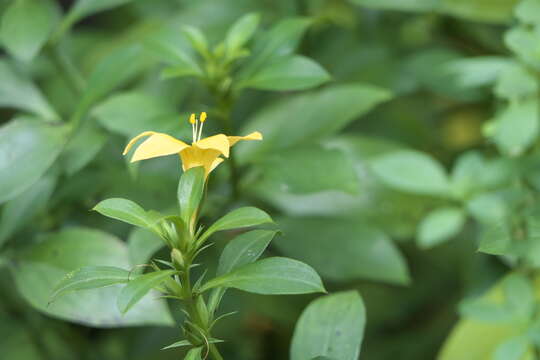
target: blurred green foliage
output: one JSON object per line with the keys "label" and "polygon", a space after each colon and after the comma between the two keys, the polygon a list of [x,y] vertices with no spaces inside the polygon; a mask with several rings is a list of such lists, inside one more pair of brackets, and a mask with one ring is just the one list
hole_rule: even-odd
{"label": "blurred green foliage", "polygon": [[[0,357],[14,360],[123,359],[177,359],[184,355],[183,349],[159,350],[182,336],[176,324],[184,318],[179,308],[148,295],[125,316],[118,311],[115,298],[121,286],[68,295],[48,305],[54,287],[65,273],[88,264],[129,268],[145,263],[152,255],[167,256],[151,232],[110,220],[89,210],[108,197],[124,197],[166,213],[176,208],[176,189],[181,169],[177,159],[168,157],[130,165],[120,154],[130,137],[149,129],[189,140],[188,113],[208,111],[205,133],[245,134],[261,130],[265,141],[238,145],[229,163],[213,171],[203,218],[209,223],[238,206],[255,205],[270,213],[284,233],[269,246],[269,254],[299,259],[318,271],[330,296],[262,296],[231,290],[223,300],[224,311],[241,311],[223,320],[215,330],[226,360],[306,359],[354,360],[361,344],[360,359],[522,360],[540,359],[539,294],[540,241],[538,204],[540,185],[538,134],[539,128],[540,0],[276,0],[272,1],[164,0],[0,0],[0,294]],[[217,269],[220,252],[236,232],[222,232],[202,258]],[[334,325],[353,339],[343,344],[338,335],[326,332]],[[323,337],[338,347],[318,349]]]}

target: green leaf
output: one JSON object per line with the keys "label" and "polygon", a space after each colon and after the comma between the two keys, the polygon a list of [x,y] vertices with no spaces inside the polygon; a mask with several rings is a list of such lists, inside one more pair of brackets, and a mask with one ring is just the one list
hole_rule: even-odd
{"label": "green leaf", "polygon": [[[108,98],[99,104],[93,109],[92,113],[97,119],[99,123],[109,131],[128,137],[132,137],[150,129],[157,132],[170,133],[178,131],[178,122],[179,116],[173,106],[159,98],[137,91],[130,91],[117,94]],[[191,134],[186,125],[185,135]]]}
{"label": "green leaf", "polygon": [[81,98],[76,110],[78,114],[84,114],[94,103],[117,87],[122,85],[137,75],[142,68],[146,65],[146,59],[142,54],[142,50],[140,46],[124,47],[114,51],[102,60],[95,68],[89,76],[87,87]]}
{"label": "green leaf", "polygon": [[484,193],[471,198],[467,203],[467,209],[472,216],[478,221],[482,223],[495,224],[502,222],[508,214],[507,206],[501,197],[493,193]]}
{"label": "green leaf", "polygon": [[[235,269],[253,262],[257,260],[262,254],[276,234],[276,231],[266,230],[255,230],[239,235],[228,243],[221,254],[217,271],[217,277],[230,272]],[[209,301],[209,308],[211,313],[214,312],[226,291],[226,288],[217,288],[211,293]]]}
{"label": "green leaf", "polygon": [[383,155],[374,159],[371,163],[371,169],[384,184],[394,189],[407,192],[424,195],[442,196],[445,197],[449,195],[449,183],[447,175],[443,167],[430,156],[421,152],[409,150],[402,150]]}
{"label": "green leaf", "polygon": [[242,67],[239,72],[239,79],[243,79],[249,77],[267,64],[276,58],[288,55],[294,52],[307,28],[312,22],[310,19],[297,17],[299,18],[291,18],[280,21],[256,41],[251,52],[253,54]]}
{"label": "green leaf", "polygon": [[171,68],[183,68],[187,75],[192,75],[199,76],[203,74],[203,72],[198,63],[194,59],[186,45],[182,43],[178,43],[164,39],[158,36],[159,37],[151,37],[143,43],[149,55],[169,65],[172,65]]}
{"label": "green leaf", "polygon": [[69,10],[65,17],[61,27],[66,30],[74,24],[85,17],[95,14],[102,11],[108,10],[130,2],[134,0],[78,0]]}
{"label": "green leaf", "polygon": [[58,10],[55,4],[47,0],[15,0],[5,11],[1,19],[0,36],[7,50],[15,57],[23,61],[30,61],[35,57],[47,40],[52,30],[58,15]]}
{"label": "green leaf", "polygon": [[184,360],[201,360],[202,358],[202,352],[203,348],[202,347],[198,347],[190,350],[184,358]]}
{"label": "green leaf", "polygon": [[493,84],[497,79],[500,73],[509,67],[513,65],[512,61],[505,57],[493,56],[479,56],[481,57],[466,58],[450,61],[445,65],[444,70],[454,78],[457,84],[465,88],[485,86]]}
{"label": "green leaf", "polygon": [[177,194],[178,201],[180,206],[180,216],[185,225],[191,226],[192,223],[197,215],[202,198],[204,193],[205,185],[205,172],[204,167],[200,166],[189,169],[183,173],[180,179]]}
{"label": "green leaf", "polygon": [[177,342],[176,342],[172,344],[162,348],[162,350],[164,350],[168,349],[181,347],[192,346],[192,344],[187,340],[182,340]]}
{"label": "green leaf", "polygon": [[103,215],[111,218],[125,222],[129,224],[144,228],[151,229],[153,228],[156,222],[156,217],[151,215],[136,203],[130,200],[119,198],[112,198],[101,201],[92,209]]}
{"label": "green leaf", "polygon": [[0,60],[0,86],[0,107],[11,107],[32,113],[46,120],[58,120],[59,117],[40,91],[28,78],[19,72],[5,60]]}
{"label": "green leaf", "polygon": [[72,175],[79,171],[92,161],[104,146],[107,140],[107,134],[92,121],[86,121],[70,140],[67,144],[60,158],[60,161],[68,175]]}
{"label": "green leaf", "polygon": [[437,9],[440,2],[440,0],[402,0],[398,2],[391,0],[350,0],[354,3],[363,6],[373,8],[391,10],[414,11],[426,12],[427,11],[433,11]]}
{"label": "green leaf", "polygon": [[529,72],[529,70],[522,65],[514,64],[516,65],[508,66],[499,74],[496,85],[493,92],[498,96],[512,101],[522,99],[534,95],[538,92],[538,85],[534,75]]}
{"label": "green leaf", "polygon": [[279,58],[272,62],[267,64],[252,76],[239,83],[237,87],[241,88],[245,87],[266,90],[273,90],[277,91],[284,90],[303,90],[318,86],[330,80],[330,75],[316,62],[308,58],[297,55]]}
{"label": "green leaf", "polygon": [[68,292],[74,291],[91,289],[104,287],[121,283],[128,283],[130,271],[116,267],[108,266],[88,266],[77,269],[66,274],[62,280],[58,283],[50,297],[50,303],[54,302],[59,297]]}
{"label": "green leaf", "polygon": [[349,291],[324,296],[319,298],[308,305],[300,317],[296,325],[291,346],[291,360],[309,360],[319,355],[338,360],[358,360],[363,337],[366,320],[365,308],[362,299],[356,291]]}
{"label": "green leaf", "polygon": [[39,179],[52,164],[60,153],[67,139],[68,127],[64,126],[47,124],[38,119],[26,118],[18,118],[0,127],[0,190],[0,203],[14,198],[27,189]]}
{"label": "green leaf", "polygon": [[201,244],[215,232],[220,231],[249,227],[273,222],[272,218],[265,212],[255,207],[241,207],[230,212],[219,219],[209,227],[199,240]]}
{"label": "green leaf", "polygon": [[528,340],[525,336],[519,336],[510,339],[499,345],[496,349],[492,360],[521,360],[524,356],[529,350],[532,346]]}
{"label": "green leaf", "polygon": [[427,13],[435,12],[472,20],[499,23],[503,23],[507,22],[511,19],[512,9],[517,0],[494,2],[486,2],[483,0],[402,0],[398,1],[390,0],[350,0],[356,4],[372,8],[392,10],[397,10]]}
{"label": "green leaf", "polygon": [[337,149],[328,149],[318,146],[305,146],[277,152],[266,157],[259,165],[265,178],[280,184],[284,191],[297,194],[313,193],[328,190],[336,190],[354,194],[358,193],[359,181],[352,162],[343,152]]}
{"label": "green leaf", "polygon": [[482,22],[495,23],[500,23],[507,24],[512,18],[512,12],[514,7],[518,2],[520,0],[493,1],[487,2],[483,0],[442,0],[440,6],[442,13],[465,19]]}
{"label": "green leaf", "polygon": [[535,306],[535,296],[534,289],[529,279],[525,275],[515,272],[503,278],[502,284],[501,283],[506,305],[519,320],[527,321],[531,321],[534,314]]}
{"label": "green leaf", "polygon": [[152,289],[158,286],[168,278],[178,272],[175,270],[161,270],[141,275],[134,279],[129,281],[127,285],[120,291],[117,301],[118,309],[124,314],[142,299]]}
{"label": "green leaf", "polygon": [[538,101],[535,99],[531,99],[521,102],[512,102],[500,113],[496,116],[495,133],[493,138],[500,151],[509,155],[514,156],[522,154],[527,148],[533,144],[537,137],[539,129],[538,110]]}
{"label": "green leaf", "polygon": [[56,177],[52,175],[46,175],[39,180],[22,193],[5,204],[0,217],[0,248],[13,234],[38,213],[44,210],[56,184]]}
{"label": "green leaf", "polygon": [[483,233],[481,235],[478,251],[493,255],[507,255],[510,250],[512,241],[511,230],[504,220],[499,222],[486,224],[483,229]]}
{"label": "green leaf", "polygon": [[[162,239],[154,233],[142,228],[135,228],[130,234],[128,238],[128,251],[130,263],[134,265],[146,264],[151,259],[152,255],[165,245]],[[133,269],[134,273],[142,272],[143,268]]]}
{"label": "green leaf", "polygon": [[203,73],[199,66],[195,63],[184,62],[186,63],[180,63],[167,67],[162,71],[161,75],[162,79],[169,79],[183,77],[191,76],[195,76],[202,77]]}
{"label": "green leaf", "polygon": [[218,276],[228,273],[235,269],[253,262],[257,260],[262,254],[278,231],[270,230],[254,230],[240,235],[228,242],[221,255],[219,262],[217,273]]}
{"label": "green leaf", "polygon": [[273,241],[274,245],[286,255],[303,261],[314,267],[323,277],[337,281],[350,281],[361,278],[398,284],[408,284],[409,276],[405,260],[391,240],[382,232],[358,221],[357,219],[306,217],[281,218],[278,223],[283,230],[284,235]]}
{"label": "green leaf", "polygon": [[417,242],[420,247],[426,249],[440,244],[449,240],[460,232],[466,220],[465,213],[460,208],[450,207],[445,208],[439,208],[429,213],[419,225]]}
{"label": "green leaf", "polygon": [[515,15],[521,22],[531,24],[533,25],[540,24],[540,3],[536,0],[521,0],[514,9]]}
{"label": "green leaf", "polygon": [[520,59],[537,70],[540,69],[540,55],[535,47],[540,38],[540,28],[536,27],[528,28],[530,27],[514,27],[505,33],[504,39],[506,44],[513,52],[517,54]]}
{"label": "green leaf", "polygon": [[241,50],[244,45],[248,42],[255,32],[258,26],[261,17],[257,14],[247,14],[242,17],[234,23],[227,33],[224,41],[226,50],[226,54],[227,58],[231,59],[235,57],[237,53]]}
{"label": "green leaf", "polygon": [[[470,359],[493,360],[493,356],[500,344],[523,334],[524,330],[524,326],[523,322],[506,321],[497,323],[482,321],[472,318],[462,318],[455,326],[446,340],[440,353],[437,358],[441,360],[453,360]],[[504,295],[500,281],[479,299],[485,304],[489,304],[500,307],[504,302]],[[521,359],[526,360],[530,360],[534,359],[532,349],[528,349],[527,354]],[[535,292],[539,291],[536,284]]]}
{"label": "green leaf", "polygon": [[205,36],[198,28],[191,26],[185,26],[181,29],[183,34],[192,46],[200,54],[205,57],[209,56],[208,46],[208,42]]}
{"label": "green leaf", "polygon": [[279,101],[257,113],[251,122],[246,125],[242,132],[259,131],[264,134],[264,141],[257,144],[244,144],[236,150],[236,154],[240,162],[244,162],[258,158],[264,158],[267,154],[296,145],[312,143],[338,132],[354,120],[368,112],[379,104],[390,99],[391,95],[388,91],[374,86],[357,83],[328,87],[314,93],[291,96],[284,100]]}
{"label": "green leaf", "polygon": [[202,286],[200,290],[202,292],[217,287],[230,287],[253,293],[271,295],[300,294],[320,292],[326,292],[320,278],[312,268],[305,264],[296,260],[279,257],[271,257],[255,262],[236,269],[229,273],[215,278],[209,281]]}
{"label": "green leaf", "polygon": [[148,295],[133,308],[123,317],[116,306],[116,300],[123,285],[114,285],[100,289],[84,290],[84,297],[79,293],[68,293],[47,306],[51,294],[54,288],[66,273],[87,266],[112,266],[127,269],[131,268],[125,243],[117,238],[104,232],[77,227],[50,234],[44,237],[37,243],[18,250],[10,270],[15,280],[18,292],[33,307],[46,314],[62,319],[95,327],[116,327],[140,325],[172,325],[173,321],[164,301],[155,299],[155,295]]}
{"label": "green leaf", "polygon": [[[183,340],[176,342],[161,349],[163,350],[181,347],[192,346],[192,344],[187,340]],[[214,339],[210,338],[211,339],[206,339],[208,340],[208,344],[211,344],[223,342],[223,341],[218,339]]]}

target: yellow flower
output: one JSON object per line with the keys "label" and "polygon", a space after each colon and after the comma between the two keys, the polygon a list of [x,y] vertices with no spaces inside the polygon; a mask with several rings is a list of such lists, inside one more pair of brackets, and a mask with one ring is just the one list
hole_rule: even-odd
{"label": "yellow flower", "polygon": [[207,116],[205,112],[202,112],[198,121],[193,113],[188,121],[192,124],[193,143],[189,145],[169,135],[152,131],[146,131],[136,136],[129,142],[124,150],[123,155],[126,155],[136,141],[144,137],[148,138],[138,146],[133,155],[131,161],[132,162],[168,155],[179,154],[182,162],[182,167],[184,171],[194,167],[200,166],[204,166],[206,176],[220,164],[224,160],[221,155],[228,159],[231,147],[241,140],[262,140],[262,135],[258,132],[254,132],[246,136],[228,136],[220,134],[201,139],[203,125]]}

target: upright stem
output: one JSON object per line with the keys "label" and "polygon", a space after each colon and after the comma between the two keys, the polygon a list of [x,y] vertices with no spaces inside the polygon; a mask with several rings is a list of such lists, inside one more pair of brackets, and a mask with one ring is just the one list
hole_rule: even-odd
{"label": "upright stem", "polygon": [[[225,94],[218,94],[217,98],[219,113],[223,129],[227,134],[232,135],[234,131],[231,115],[233,102],[233,98],[227,93]],[[233,156],[234,149],[231,147],[229,159],[228,158],[227,162],[230,169],[230,176],[232,191],[232,195],[235,200],[239,197],[239,180],[238,167],[236,161],[235,156]]]}
{"label": "upright stem", "polygon": [[[183,287],[186,310],[189,315],[190,319],[205,332],[204,336],[208,339],[211,338],[211,334],[208,328],[208,324],[204,323],[202,314],[200,314],[199,310],[196,304],[196,297],[191,286],[190,269],[193,259],[194,258],[190,258],[186,259],[185,268],[182,277],[182,287]],[[208,350],[213,360],[224,360],[220,353],[215,344],[209,344]]]}

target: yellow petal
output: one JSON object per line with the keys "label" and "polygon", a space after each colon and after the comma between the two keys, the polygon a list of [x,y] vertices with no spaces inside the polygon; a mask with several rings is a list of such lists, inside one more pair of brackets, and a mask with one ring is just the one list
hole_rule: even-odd
{"label": "yellow petal", "polygon": [[140,134],[131,140],[126,147],[123,154],[125,155],[137,140],[145,136],[149,136],[145,141],[138,146],[133,155],[131,162],[143,160],[151,158],[169,155],[178,153],[190,146],[185,143],[166,134],[149,131]]}
{"label": "yellow petal", "polygon": [[262,140],[263,138],[262,134],[260,132],[256,131],[249,134],[245,136],[228,136],[228,139],[231,147],[241,140]]}
{"label": "yellow petal", "polygon": [[195,146],[201,149],[210,149],[218,151],[226,157],[228,157],[229,153],[230,145],[227,136],[222,134],[218,134],[210,137],[205,138],[194,143]]}
{"label": "yellow petal", "polygon": [[224,161],[224,160],[225,159],[217,157],[212,163],[209,169],[208,173],[212,171],[220,164]]}
{"label": "yellow petal", "polygon": [[221,154],[218,150],[210,149],[202,149],[195,147],[190,147],[183,150],[180,154],[183,170],[185,171],[191,168],[199,166],[204,166],[206,175],[207,175],[224,160],[219,158]]}

